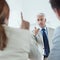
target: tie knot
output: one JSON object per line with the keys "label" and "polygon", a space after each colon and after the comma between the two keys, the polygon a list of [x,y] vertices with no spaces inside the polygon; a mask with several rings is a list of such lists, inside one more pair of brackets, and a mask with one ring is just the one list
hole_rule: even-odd
{"label": "tie knot", "polygon": [[43,31],[45,31],[44,27],[42,30]]}

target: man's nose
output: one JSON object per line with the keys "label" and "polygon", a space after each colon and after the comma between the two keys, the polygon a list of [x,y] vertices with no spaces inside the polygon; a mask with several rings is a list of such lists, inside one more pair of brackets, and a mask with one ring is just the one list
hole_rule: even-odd
{"label": "man's nose", "polygon": [[39,21],[40,24],[42,21]]}

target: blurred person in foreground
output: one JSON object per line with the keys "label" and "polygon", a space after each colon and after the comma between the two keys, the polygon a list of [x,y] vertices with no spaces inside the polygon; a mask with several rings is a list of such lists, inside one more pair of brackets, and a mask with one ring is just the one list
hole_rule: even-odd
{"label": "blurred person in foreground", "polygon": [[[60,60],[60,26],[55,30],[53,38],[53,48],[51,50],[50,54],[48,58],[48,60]],[[52,8],[56,15],[60,22],[60,0],[49,0]]]}
{"label": "blurred person in foreground", "polygon": [[[30,57],[30,60],[41,60],[40,57],[40,53],[38,51],[36,45],[35,47],[35,42],[32,38],[30,32],[27,30],[20,29],[14,28],[9,27],[8,24],[9,15],[10,9],[6,1],[7,0],[0,0],[0,60],[28,60]],[[32,56],[32,57],[31,58],[31,56]]]}

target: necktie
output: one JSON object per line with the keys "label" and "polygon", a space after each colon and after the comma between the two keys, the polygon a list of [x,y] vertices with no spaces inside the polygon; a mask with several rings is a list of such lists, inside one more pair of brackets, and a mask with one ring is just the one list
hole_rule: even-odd
{"label": "necktie", "polygon": [[48,57],[48,56],[50,52],[49,44],[48,40],[45,30],[46,29],[42,29],[43,34],[43,38],[44,46],[45,55],[43,56],[47,57]]}

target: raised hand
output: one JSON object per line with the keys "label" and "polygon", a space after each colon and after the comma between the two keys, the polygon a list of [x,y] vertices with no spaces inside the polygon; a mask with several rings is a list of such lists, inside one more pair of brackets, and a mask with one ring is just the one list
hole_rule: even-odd
{"label": "raised hand", "polygon": [[37,33],[38,35],[39,29],[35,27],[34,30],[34,34],[36,37]]}
{"label": "raised hand", "polygon": [[30,23],[29,22],[23,19],[23,15],[21,11],[21,18],[22,22],[21,25],[21,29],[28,29],[29,31]]}
{"label": "raised hand", "polygon": [[23,13],[21,11],[21,19],[23,22]]}

